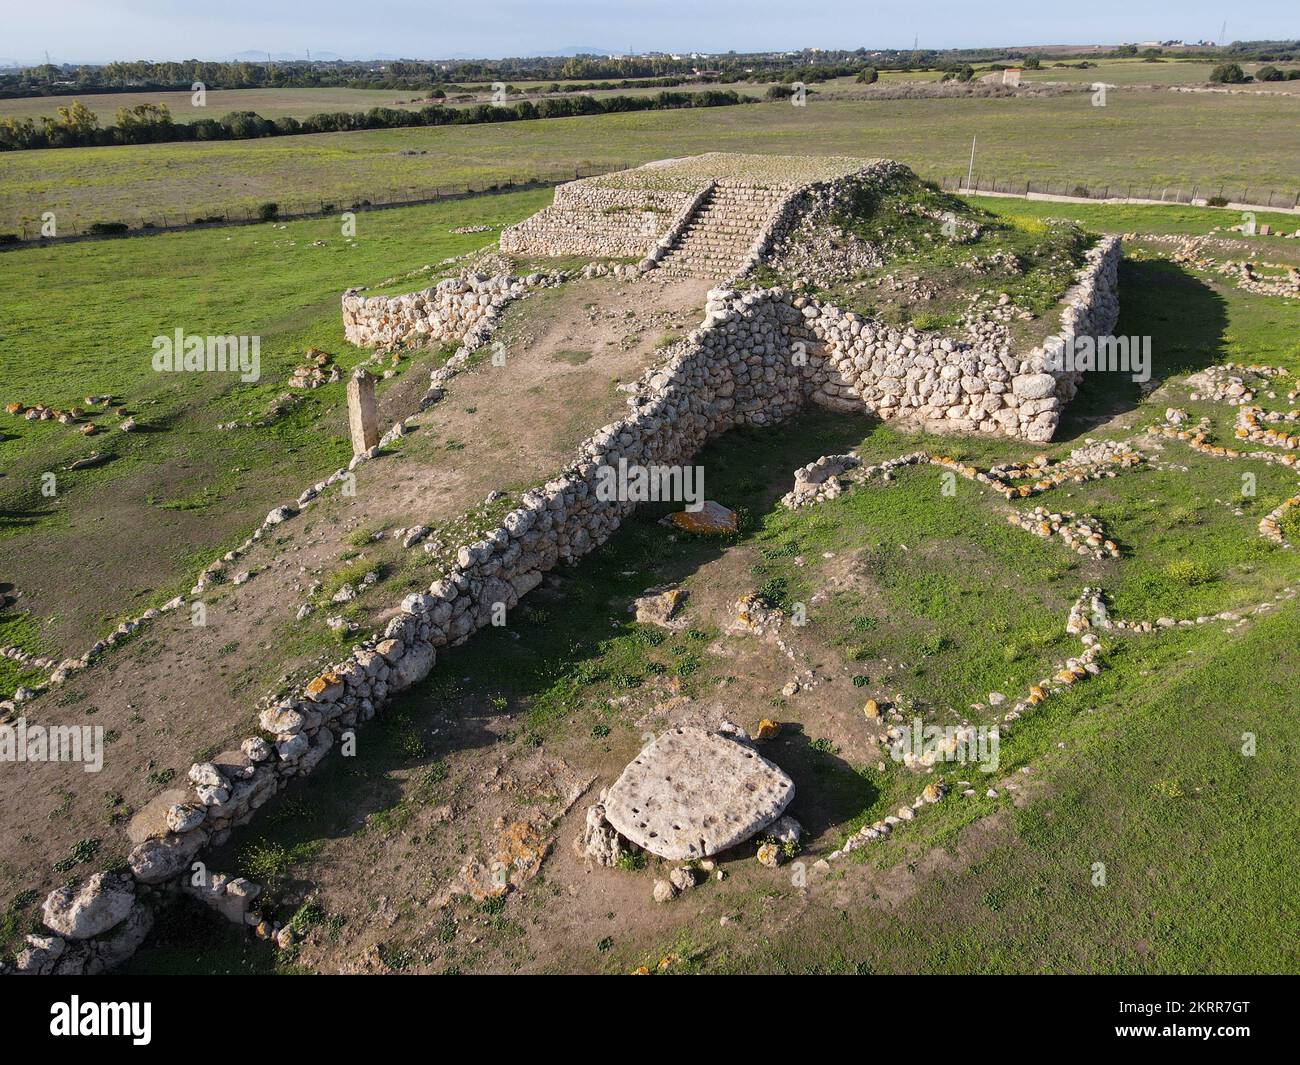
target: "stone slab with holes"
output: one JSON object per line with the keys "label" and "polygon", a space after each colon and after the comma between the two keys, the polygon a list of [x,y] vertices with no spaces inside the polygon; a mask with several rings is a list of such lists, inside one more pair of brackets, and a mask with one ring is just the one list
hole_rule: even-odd
{"label": "stone slab with holes", "polygon": [[759,754],[743,733],[683,727],[672,729],[645,747],[610,788],[604,800],[606,820],[625,838],[657,856],[670,860],[700,859],[723,851],[748,839],[779,817],[793,798],[795,787],[789,775]]}

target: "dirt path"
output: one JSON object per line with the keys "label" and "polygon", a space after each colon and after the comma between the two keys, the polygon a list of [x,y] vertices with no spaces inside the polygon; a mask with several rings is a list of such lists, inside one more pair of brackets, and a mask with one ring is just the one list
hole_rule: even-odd
{"label": "dirt path", "polygon": [[[0,779],[0,896],[10,898],[25,888],[43,892],[62,880],[113,864],[127,851],[124,822],[172,779],[180,783],[193,761],[217,752],[255,729],[255,700],[352,641],[330,637],[323,609],[296,621],[313,583],[327,577],[348,558],[392,557],[401,547],[390,537],[371,546],[357,530],[390,530],[454,519],[498,489],[523,490],[564,466],[583,437],[620,414],[625,396],[615,388],[655,361],[666,333],[683,334],[699,322],[706,283],[689,281],[667,285],[629,284],[600,279],[570,283],[518,302],[505,314],[498,337],[508,346],[505,367],[485,362],[451,381],[445,400],[409,421],[412,432],[398,451],[358,468],[356,494],[348,498],[333,490],[229,567],[231,576],[248,570],[251,580],[212,586],[204,596],[206,624],[195,626],[189,606],[159,619],[87,670],[26,708],[30,723],[100,725],[108,738],[102,772],[92,774],[67,764],[7,766]],[[426,384],[427,365],[417,360],[383,398],[385,425],[410,410]],[[383,580],[364,595],[362,617],[377,621],[401,599],[403,570],[395,565],[396,577]],[[75,850],[87,861],[56,871],[53,866]],[[435,574],[425,568],[404,578],[430,580]]]}
{"label": "dirt path", "polygon": [[[772,636],[731,632],[737,597],[751,589],[752,548],[735,546],[689,575],[670,564],[655,574],[661,580],[691,579],[692,596],[684,613],[690,625],[724,632],[703,653],[727,680],[691,699],[667,676],[619,698],[618,717],[632,725],[597,743],[585,714],[550,735],[540,749],[525,741],[518,708],[499,709],[481,695],[420,705],[432,748],[420,766],[398,770],[391,782],[407,797],[410,820],[384,820],[382,831],[326,831],[305,871],[307,895],[327,913],[343,918],[337,934],[312,936],[302,945],[299,962],[321,972],[572,972],[629,971],[679,941],[731,943],[733,949],[751,948],[809,905],[808,892],[791,890],[791,869],[763,869],[754,861],[752,848],[738,847],[715,860],[725,879],[712,878],[667,906],[651,902],[651,886],[674,862],[637,869],[601,869],[576,854],[571,844],[582,828],[587,807],[635,755],[644,734],[686,724],[715,727],[726,718],[751,728],[791,677],[817,675],[817,691],[793,700],[781,716],[794,724],[762,751],[793,775],[798,789],[791,811],[810,833],[808,851],[799,858],[808,865],[837,846],[839,825],[857,811],[851,798],[826,787],[827,762],[859,764],[880,754],[862,721],[860,699],[841,656],[809,634],[790,635],[791,653],[780,652]],[[497,855],[517,860],[523,857],[518,887],[492,906],[472,897]],[[356,829],[394,797],[353,793],[326,799],[352,811]],[[437,801],[424,804],[418,798],[421,770],[436,762],[444,783]],[[836,891],[856,907],[872,904],[869,882]],[[552,580],[538,592],[543,610],[559,599],[562,583]],[[811,747],[813,738],[830,738],[838,752],[833,758]],[[627,617],[626,603],[610,603],[610,615]],[[364,887],[354,877],[360,867],[369,870]],[[447,668],[457,670],[454,651]]]}

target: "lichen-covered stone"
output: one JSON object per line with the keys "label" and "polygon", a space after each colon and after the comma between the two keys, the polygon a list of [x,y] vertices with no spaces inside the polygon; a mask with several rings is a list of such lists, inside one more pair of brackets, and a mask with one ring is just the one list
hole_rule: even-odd
{"label": "lichen-covered stone", "polygon": [[782,770],[731,735],[691,727],[673,728],[643,749],[606,793],[605,817],[620,834],[651,853],[671,860],[700,859],[735,846],[771,823],[781,814],[794,795],[794,783]]}

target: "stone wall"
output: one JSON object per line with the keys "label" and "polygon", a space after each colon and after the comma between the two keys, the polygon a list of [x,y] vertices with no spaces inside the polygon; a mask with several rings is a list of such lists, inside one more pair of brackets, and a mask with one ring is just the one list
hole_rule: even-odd
{"label": "stone wall", "polygon": [[[1005,345],[975,344],[913,329],[895,329],[829,305],[796,298],[796,303],[814,340],[808,352],[813,402],[838,410],[859,410],[864,406],[886,419],[897,418],[931,431],[998,433],[1039,442],[1053,437],[1064,405],[1075,395],[1082,374],[1045,369],[1045,349],[1040,345],[1024,357],[1005,352]],[[1117,270],[1122,251],[1119,238],[1108,238],[1088,252],[1076,284],[1065,295],[1058,336],[1102,336],[1111,334],[1118,317]]]}
{"label": "stone wall", "polygon": [[696,197],[697,193],[669,190],[604,187],[586,179],[559,186],[552,204],[533,216],[503,230],[500,239],[501,250],[508,254],[548,257],[571,256],[615,257],[642,257],[648,255]]}
{"label": "stone wall", "polygon": [[[261,733],[189,770],[189,790],[161,794],[132,820],[128,876],[103,877],[52,893],[43,907],[50,936],[32,936],[17,962],[18,972],[94,972],[128,956],[145,936],[155,903],[178,890],[204,847],[221,845],[292,779],[312,772],[344,734],[374,717],[392,697],[423,680],[435,666],[439,648],[460,643],[492,621],[498,603],[511,610],[559,562],[577,560],[610,539],[635,503],[597,498],[602,467],[686,464],[709,439],[741,424],[769,425],[791,416],[809,401],[889,413],[904,400],[917,412],[967,408],[994,385],[1016,417],[983,419],[1006,432],[1037,440],[1077,381],[1034,371],[1034,358],[1007,365],[929,338],[886,331],[778,288],[762,291],[712,290],[701,326],[668,349],[667,362],[642,374],[624,417],[599,430],[581,445],[576,460],[557,477],[527,492],[487,538],[460,547],[454,567],[424,590],[407,596],[380,636],[369,638],[293,696],[259,714]],[[1114,323],[1114,273],[1120,245],[1113,240],[1094,251],[1063,314],[1063,324],[1100,328]],[[259,919],[246,905],[252,886],[240,881],[233,904],[224,881],[209,904],[241,913],[250,925]],[[441,290],[462,297],[476,291],[471,281]],[[948,428],[974,420],[944,416]],[[354,326],[368,317],[353,303]],[[1041,399],[1054,399],[1055,407],[1033,407]],[[412,321],[426,320],[411,302]],[[806,361],[794,356],[805,350],[817,352]],[[935,395],[954,397],[946,409]],[[897,362],[902,373],[884,374]]]}
{"label": "stone wall", "polygon": [[430,289],[394,297],[364,297],[354,290],[347,291],[341,299],[345,338],[351,343],[361,347],[390,347],[397,344],[428,345],[461,340],[495,319],[505,305],[529,287],[526,279],[501,275],[469,274],[461,277],[445,279]]}

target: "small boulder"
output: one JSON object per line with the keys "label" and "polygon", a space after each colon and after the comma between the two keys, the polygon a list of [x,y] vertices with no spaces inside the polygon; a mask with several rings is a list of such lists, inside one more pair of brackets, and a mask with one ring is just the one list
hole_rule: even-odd
{"label": "small boulder", "polygon": [[686,891],[696,886],[696,874],[692,868],[685,866],[679,866],[670,870],[669,879],[673,887],[680,892]]}
{"label": "small boulder", "polygon": [[172,834],[161,838],[147,840],[133,848],[128,857],[128,863],[137,881],[146,884],[158,884],[170,879],[183,871],[206,840],[204,830],[198,829],[182,834]]}
{"label": "small boulder", "polygon": [[683,626],[686,622],[677,616],[687,596],[687,592],[679,587],[662,587],[649,589],[646,594],[634,600],[633,605],[637,622],[656,625],[664,628],[675,629]]}
{"label": "small boulder", "polygon": [[42,908],[42,918],[45,926],[67,939],[82,940],[102,934],[120,923],[130,914],[135,903],[135,889],[130,876],[100,872],[92,876],[79,888],[64,886],[53,891],[46,899]]}
{"label": "small boulder", "polygon": [[779,818],[768,828],[767,833],[778,843],[788,845],[798,845],[802,837],[802,826],[796,819],[789,815],[784,815]]}

